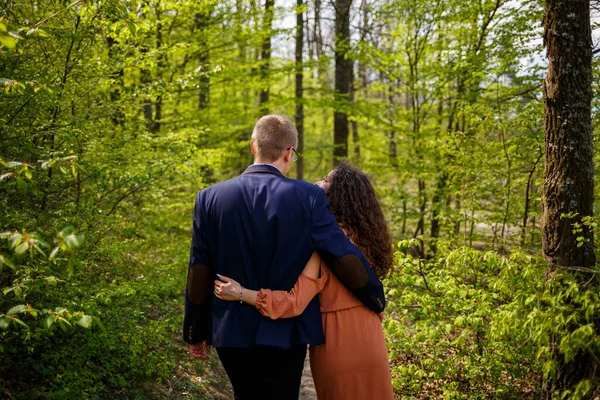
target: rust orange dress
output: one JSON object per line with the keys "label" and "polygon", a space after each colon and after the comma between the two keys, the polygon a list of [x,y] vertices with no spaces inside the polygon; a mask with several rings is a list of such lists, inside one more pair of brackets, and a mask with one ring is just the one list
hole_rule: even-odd
{"label": "rust orange dress", "polygon": [[320,278],[314,279],[302,274],[291,291],[272,291],[268,289],[261,289],[257,295],[256,308],[264,315],[273,319],[298,316],[303,311],[313,297],[318,293],[320,302],[322,320],[326,344],[310,347],[310,363],[318,400],[393,400],[393,393],[387,351],[380,316],[371,311],[352,295],[329,269],[322,261]]}

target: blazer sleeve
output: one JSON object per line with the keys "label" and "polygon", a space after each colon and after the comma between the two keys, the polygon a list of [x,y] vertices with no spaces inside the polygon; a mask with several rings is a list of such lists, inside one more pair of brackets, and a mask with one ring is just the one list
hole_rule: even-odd
{"label": "blazer sleeve", "polygon": [[262,289],[257,293],[256,309],[264,316],[272,319],[287,318],[295,317],[302,314],[314,296],[318,294],[323,288],[327,280],[326,276],[322,274],[320,278],[316,279],[306,276],[308,275],[301,274],[293,288],[289,291]]}
{"label": "blazer sleeve", "polygon": [[314,201],[311,224],[311,238],[314,249],[318,251],[323,260],[327,263],[331,270],[339,279],[363,304],[376,313],[380,313],[384,310],[386,303],[382,284],[373,271],[362,253],[348,240],[343,232],[336,224],[335,218],[330,211],[328,202],[324,190],[318,189]]}
{"label": "blazer sleeve", "polygon": [[189,344],[197,344],[210,338],[211,330],[211,300],[213,271],[212,271],[208,249],[206,215],[202,200],[202,191],[196,197],[192,230],[192,239],[186,289],[185,302],[183,337],[185,342]]}

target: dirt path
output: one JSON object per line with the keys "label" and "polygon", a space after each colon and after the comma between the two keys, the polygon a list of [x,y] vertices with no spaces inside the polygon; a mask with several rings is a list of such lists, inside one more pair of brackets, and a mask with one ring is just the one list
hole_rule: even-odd
{"label": "dirt path", "polygon": [[309,357],[307,353],[301,384],[299,400],[316,400],[316,394],[313,381],[309,361]]}

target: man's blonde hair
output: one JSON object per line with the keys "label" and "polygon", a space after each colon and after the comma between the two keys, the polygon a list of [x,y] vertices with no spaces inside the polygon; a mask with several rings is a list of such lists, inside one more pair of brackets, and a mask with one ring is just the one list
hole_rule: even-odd
{"label": "man's blonde hair", "polygon": [[251,139],[255,144],[257,155],[262,161],[269,162],[275,162],[282,156],[284,151],[292,147],[296,148],[298,143],[298,133],[292,121],[286,117],[279,115],[267,115],[260,118],[257,122],[254,128]]}

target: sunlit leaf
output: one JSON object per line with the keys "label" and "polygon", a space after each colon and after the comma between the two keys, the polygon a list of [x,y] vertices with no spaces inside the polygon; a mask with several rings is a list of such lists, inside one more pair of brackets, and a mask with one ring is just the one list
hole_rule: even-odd
{"label": "sunlit leaf", "polygon": [[10,258],[8,258],[8,256],[1,254],[0,255],[0,266],[3,265],[5,265],[13,269],[14,269],[14,264]]}
{"label": "sunlit leaf", "polygon": [[77,324],[85,328],[90,328],[92,324],[92,317],[88,315],[83,315],[78,321],[77,319]]}
{"label": "sunlit leaf", "polygon": [[44,324],[46,328],[50,328],[53,324],[55,321],[55,317],[51,315],[48,315],[44,320]]}
{"label": "sunlit leaf", "polygon": [[72,226],[67,226],[59,232],[59,236],[62,237],[64,237],[73,233],[74,231],[74,227]]}
{"label": "sunlit leaf", "polygon": [[49,256],[50,259],[52,260],[56,259],[57,256],[60,250],[60,247],[56,246],[57,247],[54,247]]}
{"label": "sunlit leaf", "polygon": [[78,248],[83,244],[83,235],[79,234],[70,234],[64,238],[64,241],[68,248],[71,250]]}
{"label": "sunlit leaf", "polygon": [[28,242],[23,242],[17,246],[15,250],[15,253],[18,254],[22,254],[26,252],[29,248],[30,247]]}
{"label": "sunlit leaf", "polygon": [[56,286],[58,281],[56,277],[54,276],[49,276],[51,277],[46,277],[45,280],[50,286]]}
{"label": "sunlit leaf", "polygon": [[17,305],[8,310],[7,314],[9,315],[13,315],[25,312],[27,309],[28,308],[24,305]]}
{"label": "sunlit leaf", "polygon": [[11,49],[15,47],[17,43],[17,41],[15,38],[8,36],[4,34],[0,34],[0,48],[5,47]]}

